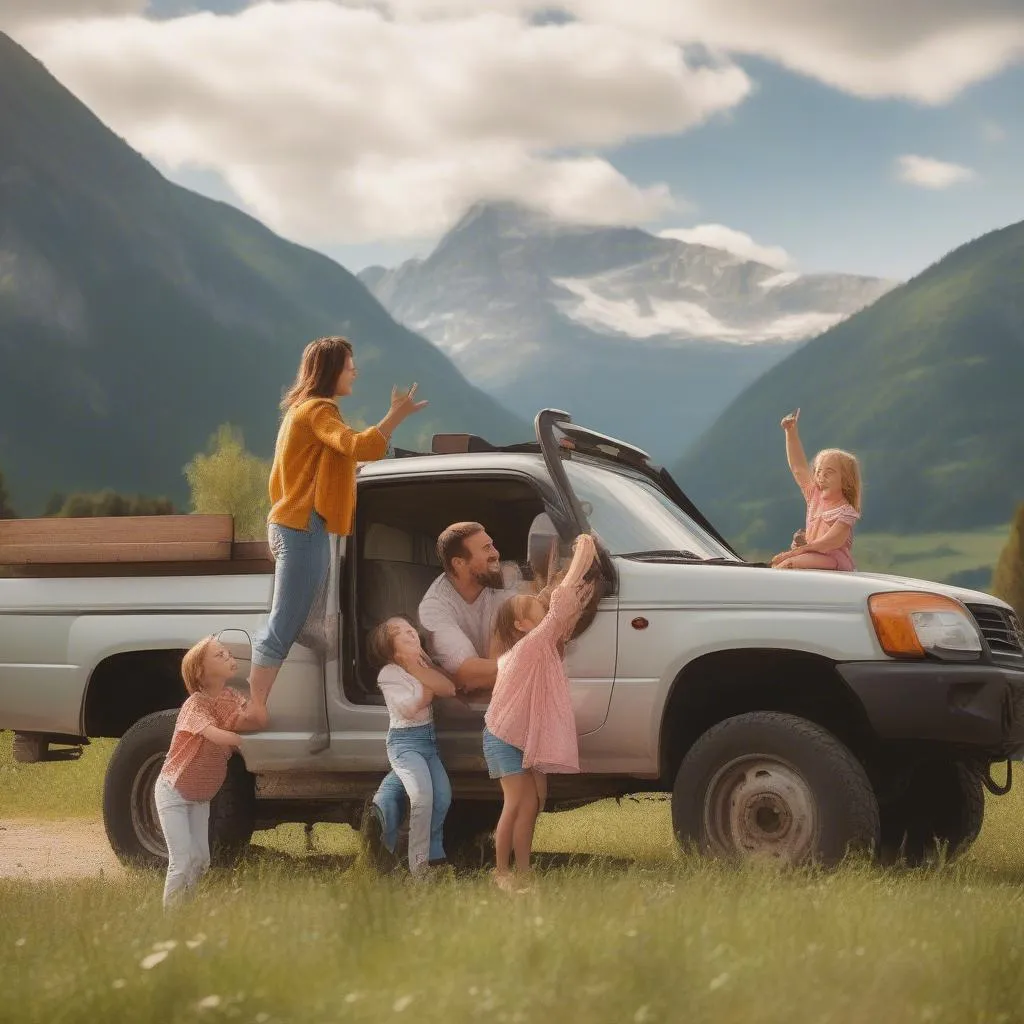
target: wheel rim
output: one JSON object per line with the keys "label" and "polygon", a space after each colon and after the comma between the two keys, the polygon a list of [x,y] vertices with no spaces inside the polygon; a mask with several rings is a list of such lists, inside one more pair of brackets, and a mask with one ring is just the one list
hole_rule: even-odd
{"label": "wheel rim", "polygon": [[806,860],[816,848],[819,830],[819,817],[813,791],[805,778],[794,766],[780,759],[762,755],[754,755],[735,759],[718,770],[707,789],[704,806],[704,832],[714,853],[723,856],[772,860],[787,864],[798,864]]}
{"label": "wheel rim", "polygon": [[131,816],[133,828],[142,846],[150,853],[162,859],[167,857],[166,846],[156,809],[155,794],[155,785],[164,763],[165,753],[161,752],[153,755],[142,764],[133,781],[131,795]]}

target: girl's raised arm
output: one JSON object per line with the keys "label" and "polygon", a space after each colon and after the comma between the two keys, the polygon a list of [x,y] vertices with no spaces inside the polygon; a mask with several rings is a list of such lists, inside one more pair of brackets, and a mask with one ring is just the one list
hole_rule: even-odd
{"label": "girl's raised arm", "polygon": [[787,461],[792,474],[801,491],[806,495],[811,488],[813,483],[811,472],[798,432],[798,423],[800,408],[794,411],[783,418],[780,424],[785,433]]}
{"label": "girl's raised arm", "polygon": [[584,533],[578,536],[575,541],[573,558],[566,574],[559,584],[561,588],[575,588],[580,586],[585,575],[592,565],[597,554],[596,543],[592,535]]}

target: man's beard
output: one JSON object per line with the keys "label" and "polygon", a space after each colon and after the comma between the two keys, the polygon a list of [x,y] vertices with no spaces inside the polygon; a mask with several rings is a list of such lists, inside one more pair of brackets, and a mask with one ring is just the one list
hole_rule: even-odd
{"label": "man's beard", "polygon": [[503,574],[499,565],[499,567],[482,572],[475,573],[474,580],[481,586],[488,589],[502,590],[505,586]]}

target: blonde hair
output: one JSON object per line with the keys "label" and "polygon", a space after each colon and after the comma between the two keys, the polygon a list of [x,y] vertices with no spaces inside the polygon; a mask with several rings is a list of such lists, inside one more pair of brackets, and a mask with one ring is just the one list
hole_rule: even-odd
{"label": "blonde hair", "polygon": [[499,608],[495,616],[494,631],[498,656],[508,652],[525,634],[517,628],[516,621],[522,618],[525,602],[532,599],[531,595],[518,594],[507,598]]}
{"label": "blonde hair", "polygon": [[188,650],[182,659],[181,672],[186,691],[191,695],[202,690],[202,677],[205,658],[211,644],[217,640],[216,636],[212,634],[205,637]]}
{"label": "blonde hair", "polygon": [[862,483],[859,462],[855,455],[842,449],[834,448],[822,449],[815,457],[812,466],[812,472],[816,472],[822,461],[827,458],[834,458],[837,462],[839,467],[841,491],[845,499],[857,512],[861,512],[862,490]]}

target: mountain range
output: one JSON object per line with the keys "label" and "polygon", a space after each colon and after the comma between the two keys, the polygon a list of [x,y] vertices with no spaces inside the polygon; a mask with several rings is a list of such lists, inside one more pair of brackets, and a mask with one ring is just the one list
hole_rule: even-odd
{"label": "mountain range", "polygon": [[237,209],[176,187],[108,129],[26,52],[0,33],[0,466],[12,506],[23,515],[39,513],[53,491],[101,490],[168,495],[184,508],[188,496],[182,468],[222,422],[240,426],[252,451],[269,456],[278,422],[277,403],[307,341],[324,333],[344,333],[355,341],[360,377],[345,416],[372,422],[384,412],[391,385],[417,382],[431,405],[396,436],[397,444],[422,448],[434,431],[472,431],[499,443],[530,437],[529,418],[543,405],[566,408],[580,421],[640,444],[672,467],[681,485],[741,549],[779,549],[803,520],[803,504],[786,469],[779,418],[797,405],[807,451],[827,445],[849,448],[862,459],[865,481],[864,530],[914,533],[1005,524],[1024,492],[1024,222],[990,233],[956,250],[905,285],[849,275],[802,275],[724,251],[628,228],[568,225],[504,203],[473,207],[427,258],[353,275],[318,253],[283,240]]}
{"label": "mountain range", "polygon": [[772,368],[740,395],[674,469],[677,479],[720,528],[743,545],[779,550],[803,520],[803,501],[788,472],[779,421],[791,408],[801,407],[800,426],[809,455],[825,445],[849,449],[861,459],[865,483],[863,528],[907,533],[993,526],[1010,522],[1018,501],[1024,500],[1024,226],[1022,222],[985,235],[961,247],[867,309],[837,325]]}
{"label": "mountain range", "polygon": [[636,228],[569,225],[508,202],[475,205],[425,259],[412,259],[391,270],[371,266],[358,275],[396,319],[434,341],[470,379],[524,417],[544,406],[566,407],[577,419],[636,442],[661,459],[676,459],[744,387],[806,340],[883,295],[895,283],[874,278],[840,274],[799,274],[719,249],[652,234]]}
{"label": "mountain range", "polygon": [[419,395],[432,404],[396,434],[397,444],[423,445],[434,431],[469,430],[501,441],[529,437],[530,426],[467,381],[436,346],[397,323],[351,274],[324,256],[284,240],[239,210],[177,187],[106,127],[21,47],[0,33],[0,440],[0,463],[14,507],[23,515],[38,513],[52,491],[112,489],[166,495],[184,508],[188,495],[182,468],[223,421],[242,427],[249,448],[264,456],[272,451],[282,390],[294,377],[303,346],[316,336],[338,332],[353,339],[360,373],[356,394],[342,405],[346,417],[374,422],[385,412],[392,384],[420,383]]}

